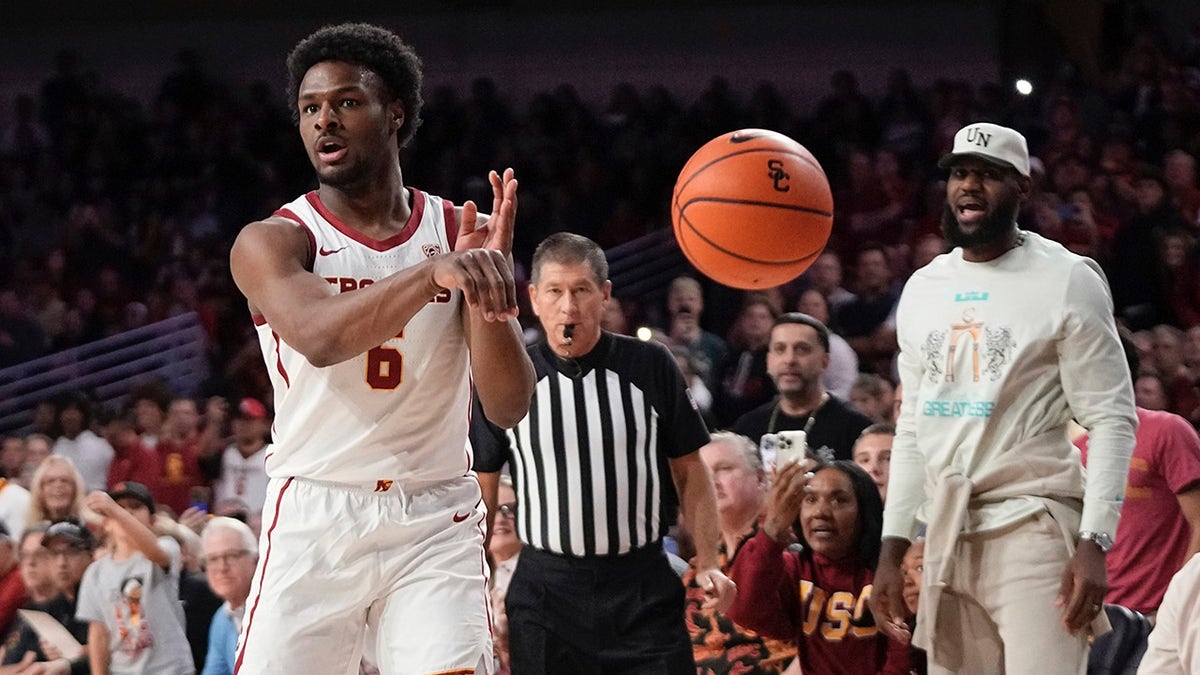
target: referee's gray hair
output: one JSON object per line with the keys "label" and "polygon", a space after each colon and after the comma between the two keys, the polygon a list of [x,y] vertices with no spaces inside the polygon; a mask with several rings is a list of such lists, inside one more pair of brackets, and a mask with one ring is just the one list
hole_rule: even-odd
{"label": "referee's gray hair", "polygon": [[602,288],[608,279],[609,269],[603,250],[597,243],[583,236],[567,232],[557,232],[549,236],[538,245],[532,257],[531,283],[536,286],[539,282],[542,265],[546,262],[565,264],[587,263],[591,268],[597,285]]}
{"label": "referee's gray hair", "polygon": [[256,556],[258,555],[258,539],[247,525],[241,521],[230,517],[214,517],[206,523],[201,534],[201,539],[204,543],[215,533],[221,531],[228,531],[237,534],[242,541],[243,548]]}
{"label": "referee's gray hair", "polygon": [[748,468],[755,472],[764,472],[764,465],[757,445],[747,436],[730,431],[716,431],[711,436],[711,443],[721,443],[738,451],[742,456]]}

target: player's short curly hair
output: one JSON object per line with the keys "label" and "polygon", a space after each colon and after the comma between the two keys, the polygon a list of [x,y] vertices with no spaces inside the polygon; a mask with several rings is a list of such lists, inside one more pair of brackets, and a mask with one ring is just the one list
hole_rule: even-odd
{"label": "player's short curly hair", "polygon": [[322,27],[299,42],[286,58],[289,77],[288,94],[294,123],[299,121],[299,112],[296,104],[300,84],[306,73],[315,64],[328,61],[339,61],[364,67],[375,73],[383,80],[389,96],[400,101],[404,107],[405,121],[397,133],[399,147],[403,147],[410,141],[420,124],[423,101],[421,94],[422,80],[421,60],[412,48],[392,32],[378,26],[361,23],[348,23]]}

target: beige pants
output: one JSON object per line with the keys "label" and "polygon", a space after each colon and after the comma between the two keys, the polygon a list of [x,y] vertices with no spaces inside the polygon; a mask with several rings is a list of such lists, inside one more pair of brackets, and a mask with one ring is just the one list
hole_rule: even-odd
{"label": "beige pants", "polygon": [[928,663],[929,675],[957,673],[975,675],[1085,675],[1088,647],[1085,633],[1073,636],[1064,627],[1061,609],[1055,606],[1063,572],[1073,552],[1063,537],[1063,528],[1046,512],[999,531],[961,536],[956,547],[956,565],[950,589],[942,598],[944,618],[938,634],[931,637],[935,642],[952,641],[947,657],[956,663]]}

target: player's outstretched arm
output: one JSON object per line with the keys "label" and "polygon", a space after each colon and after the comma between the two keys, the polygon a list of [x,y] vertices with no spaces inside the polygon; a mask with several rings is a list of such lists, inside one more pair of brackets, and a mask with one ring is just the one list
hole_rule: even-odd
{"label": "player's outstretched arm", "polygon": [[498,507],[499,472],[489,472],[477,471],[476,476],[481,488],[482,498],[487,509],[485,537],[484,545],[489,565],[493,563],[490,551],[490,542],[492,534],[492,529]]}
{"label": "player's outstretched arm", "polygon": [[304,268],[310,254],[307,236],[299,225],[284,218],[272,218],[247,225],[238,236],[231,251],[231,271],[235,282],[247,300],[252,313],[261,314],[281,338],[318,367],[335,364],[372,349],[398,334],[415,314],[443,289],[461,288],[467,303],[494,317],[516,315],[515,286],[504,255],[496,251],[472,250],[435,256],[351,293],[340,293],[324,279]]}
{"label": "player's outstretched arm", "polygon": [[[475,388],[486,417],[497,426],[508,428],[514,426],[527,414],[536,381],[534,369],[525,349],[521,329],[516,320],[516,304],[515,285],[502,288],[508,295],[500,296],[501,284],[491,287],[496,294],[490,300],[491,305],[510,305],[512,312],[498,314],[489,312],[486,304],[468,305],[464,318],[464,329],[471,354],[472,376]],[[459,214],[459,231],[455,247],[456,252],[472,251],[504,257],[503,271],[509,284],[513,281],[511,251],[517,200],[517,182],[510,168],[502,176],[493,170],[489,175],[494,195],[493,211],[490,217],[479,215],[472,201],[465,203]]]}

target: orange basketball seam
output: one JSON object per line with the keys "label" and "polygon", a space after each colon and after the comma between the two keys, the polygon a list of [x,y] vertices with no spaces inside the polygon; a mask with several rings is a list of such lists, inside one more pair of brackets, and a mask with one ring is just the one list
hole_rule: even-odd
{"label": "orange basketball seam", "polygon": [[784,261],[774,261],[752,258],[726,248],[713,241],[691,223],[685,214],[681,214],[680,218],[695,235],[715,249],[731,257],[748,262],[771,266],[787,266],[811,260],[824,251],[824,245],[814,252],[798,258]]}
{"label": "orange basketball seam", "polygon": [[750,148],[730,153],[713,159],[692,171],[687,180],[682,184],[677,184],[674,191],[677,195],[681,191],[704,170],[719,162],[731,157],[758,152],[792,156],[804,162],[818,171],[827,181],[827,177],[820,165],[804,155],[793,151],[770,148]]}
{"label": "orange basketball seam", "polygon": [[767,202],[752,200],[711,197],[696,197],[689,200],[679,207],[681,216],[686,208],[694,203],[714,203],[769,207],[804,212],[829,218],[833,218],[833,213],[808,207],[784,204],[776,202]]}

